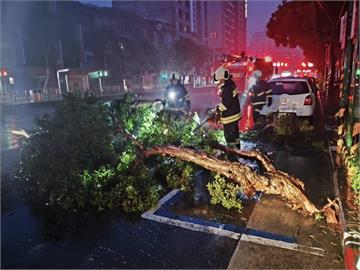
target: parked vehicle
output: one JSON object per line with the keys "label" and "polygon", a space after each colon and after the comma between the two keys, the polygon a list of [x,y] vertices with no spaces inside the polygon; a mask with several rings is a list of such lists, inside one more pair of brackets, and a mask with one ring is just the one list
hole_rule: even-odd
{"label": "parked vehicle", "polygon": [[284,78],[277,78],[269,80],[268,82],[272,89],[272,96],[267,105],[263,106],[260,114],[267,115],[274,112],[285,113],[294,113],[298,116],[309,117],[311,118],[314,114],[316,102],[316,92],[317,90],[314,86],[312,82],[309,78],[286,77]]}

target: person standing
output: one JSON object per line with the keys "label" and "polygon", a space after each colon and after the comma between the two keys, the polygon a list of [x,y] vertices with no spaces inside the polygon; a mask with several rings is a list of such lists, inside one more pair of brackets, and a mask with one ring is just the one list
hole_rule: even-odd
{"label": "person standing", "polygon": [[232,147],[236,147],[240,149],[240,145],[239,130],[238,123],[241,118],[241,112],[239,98],[239,93],[233,80],[231,75],[227,69],[222,65],[214,72],[214,80],[218,85],[219,90],[219,94],[221,98],[221,103],[217,105],[216,110],[220,116],[219,122],[223,125],[224,135],[228,146]]}
{"label": "person standing", "polygon": [[259,122],[257,121],[261,118],[260,112],[263,107],[263,106],[267,104],[267,100],[272,94],[272,90],[270,86],[266,81],[262,79],[262,72],[259,70],[255,70],[253,74],[255,81],[254,85],[252,86],[251,93],[251,101],[253,108],[253,115],[254,123]]}

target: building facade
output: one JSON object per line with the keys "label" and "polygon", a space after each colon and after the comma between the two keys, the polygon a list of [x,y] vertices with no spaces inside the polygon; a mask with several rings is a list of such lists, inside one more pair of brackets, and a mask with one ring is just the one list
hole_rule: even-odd
{"label": "building facade", "polygon": [[[56,89],[58,85],[56,70],[69,69],[74,72],[81,74],[94,70],[110,68],[110,63],[112,68],[124,69],[124,67],[116,67],[114,63],[119,61],[114,60],[113,55],[123,49],[121,53],[125,59],[129,57],[131,46],[124,48],[122,41],[126,40],[130,44],[137,44],[138,40],[144,44],[161,44],[171,42],[174,38],[174,32],[168,23],[155,20],[146,20],[132,12],[105,7],[100,7],[88,4],[84,4],[74,1],[32,1],[28,2],[12,1],[1,2],[1,55],[0,64],[1,72],[7,75],[1,78],[3,87],[11,81],[12,85],[7,86],[21,91],[26,90],[42,91],[46,89]],[[110,41],[105,46],[103,41]],[[115,76],[110,79],[115,79],[119,76]],[[117,43],[117,49],[113,45]]]}
{"label": "building facade", "polygon": [[247,6],[247,0],[237,1],[204,1],[188,0],[186,1],[113,1],[113,7],[121,10],[130,10],[148,20],[156,20],[160,22],[167,23],[169,27],[173,26],[175,40],[182,37],[191,38],[209,49],[209,66],[214,66],[216,59],[220,58],[222,54],[239,54],[246,49],[246,28]]}
{"label": "building facade", "polygon": [[178,39],[182,37],[191,38],[197,40],[199,36],[199,27],[198,8],[199,4],[198,1],[192,0],[187,1],[112,1],[114,9],[131,11],[147,20],[161,22],[168,26],[169,24],[173,27],[175,34],[175,39]]}
{"label": "building facade", "polygon": [[215,55],[226,54],[239,54],[246,49],[246,1],[210,1],[202,3],[204,25],[203,26],[203,36],[204,42]]}

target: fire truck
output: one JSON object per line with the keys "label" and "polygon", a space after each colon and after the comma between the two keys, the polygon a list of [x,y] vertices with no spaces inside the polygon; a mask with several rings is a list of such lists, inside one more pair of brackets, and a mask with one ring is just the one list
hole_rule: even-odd
{"label": "fire truck", "polygon": [[232,55],[222,55],[222,62],[229,70],[230,74],[232,74],[232,77],[236,84],[239,91],[242,92],[248,87],[248,79],[252,74],[254,70],[260,70],[262,73],[265,80],[269,79],[273,73],[273,66],[272,61],[270,57],[260,58],[244,56]]}
{"label": "fire truck", "polygon": [[223,55],[222,58],[222,62],[229,71],[232,76],[232,78],[236,84],[239,91],[241,92],[245,90],[246,88],[246,84],[247,78],[251,72],[252,71],[247,69],[252,68],[249,65],[248,57],[243,57],[235,55]]}

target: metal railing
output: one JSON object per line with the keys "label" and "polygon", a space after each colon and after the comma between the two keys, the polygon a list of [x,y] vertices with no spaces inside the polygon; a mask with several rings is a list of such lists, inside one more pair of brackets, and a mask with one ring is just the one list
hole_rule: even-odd
{"label": "metal railing", "polygon": [[[23,91],[8,91],[0,94],[0,104],[7,104],[9,105],[14,104],[18,104],[35,103],[42,102],[57,101],[62,99],[62,95],[58,91],[56,88],[54,89],[47,89],[44,91],[22,90]],[[102,92],[98,89],[94,89],[86,92],[92,93],[99,97],[105,97],[122,96],[125,92],[120,85],[116,85],[112,86],[105,87]],[[75,92],[74,90],[70,90],[70,92]],[[82,92],[85,93],[85,91]]]}

